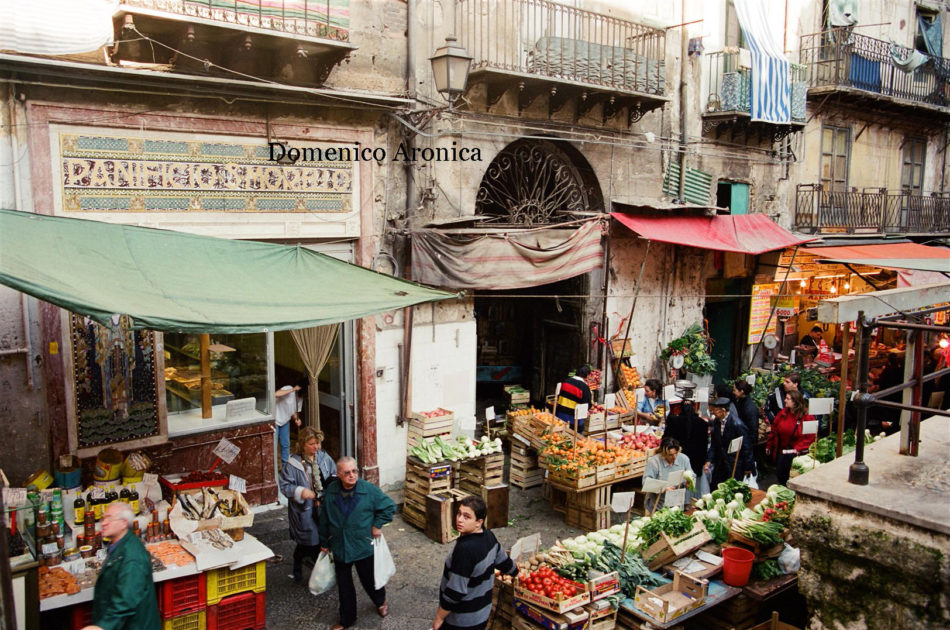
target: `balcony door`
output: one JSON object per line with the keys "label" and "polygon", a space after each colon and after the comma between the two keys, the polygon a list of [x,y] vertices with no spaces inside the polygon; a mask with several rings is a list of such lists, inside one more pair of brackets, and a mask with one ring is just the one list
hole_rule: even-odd
{"label": "balcony door", "polygon": [[820,182],[822,186],[821,200],[819,207],[819,221],[821,226],[836,227],[853,225],[849,219],[849,209],[848,180],[850,157],[850,128],[824,125],[822,131],[820,170]]}

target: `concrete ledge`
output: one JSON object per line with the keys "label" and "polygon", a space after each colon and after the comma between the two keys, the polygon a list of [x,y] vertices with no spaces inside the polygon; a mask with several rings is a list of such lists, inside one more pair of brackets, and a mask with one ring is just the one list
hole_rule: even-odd
{"label": "concrete ledge", "polygon": [[950,437],[950,424],[945,417],[936,416],[921,422],[920,454],[916,458],[899,454],[899,434],[893,435],[865,447],[865,459],[870,471],[869,485],[861,486],[848,483],[848,470],[854,459],[853,453],[823,465],[790,481],[788,486],[797,493],[886,517],[911,525],[950,536]]}

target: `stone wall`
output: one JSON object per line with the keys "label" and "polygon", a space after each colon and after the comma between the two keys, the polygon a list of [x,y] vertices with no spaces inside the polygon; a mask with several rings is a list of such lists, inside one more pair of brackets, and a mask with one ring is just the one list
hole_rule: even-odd
{"label": "stone wall", "polygon": [[927,630],[950,627],[950,537],[906,523],[799,494],[791,526],[792,533],[802,552],[802,568],[799,574],[799,590],[806,598],[813,615],[810,629],[878,629]]}

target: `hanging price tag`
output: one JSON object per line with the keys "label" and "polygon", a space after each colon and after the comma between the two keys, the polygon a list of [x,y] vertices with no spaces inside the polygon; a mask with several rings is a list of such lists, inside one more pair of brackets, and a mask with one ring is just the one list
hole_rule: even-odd
{"label": "hanging price tag", "polygon": [[229,475],[229,481],[228,485],[229,489],[233,490],[240,493],[246,493],[246,480],[242,478],[235,475]]}
{"label": "hanging price tag", "polygon": [[3,497],[4,505],[8,507],[19,507],[27,504],[27,490],[24,488],[11,488],[5,487],[3,490]]}
{"label": "hanging price tag", "polygon": [[225,438],[222,438],[213,450],[213,453],[222,460],[228,464],[232,463],[239,453],[241,449],[237,446]]}
{"label": "hanging price tag", "polygon": [[105,498],[105,493],[103,488],[94,486],[91,490],[90,494],[93,499],[101,499]]}
{"label": "hanging price tag", "polygon": [[58,546],[56,542],[46,543],[42,545],[41,549],[42,555],[51,555],[55,553],[59,550]]}

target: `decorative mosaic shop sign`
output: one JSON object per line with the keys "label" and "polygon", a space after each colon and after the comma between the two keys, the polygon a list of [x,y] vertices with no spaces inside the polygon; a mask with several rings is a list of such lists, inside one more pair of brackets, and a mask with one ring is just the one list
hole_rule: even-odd
{"label": "decorative mosaic shop sign", "polygon": [[354,162],[327,161],[288,165],[271,162],[267,142],[239,141],[221,141],[181,134],[167,134],[160,137],[122,136],[75,133],[60,133],[59,138],[63,212],[228,212],[233,213],[348,212],[352,209]]}

